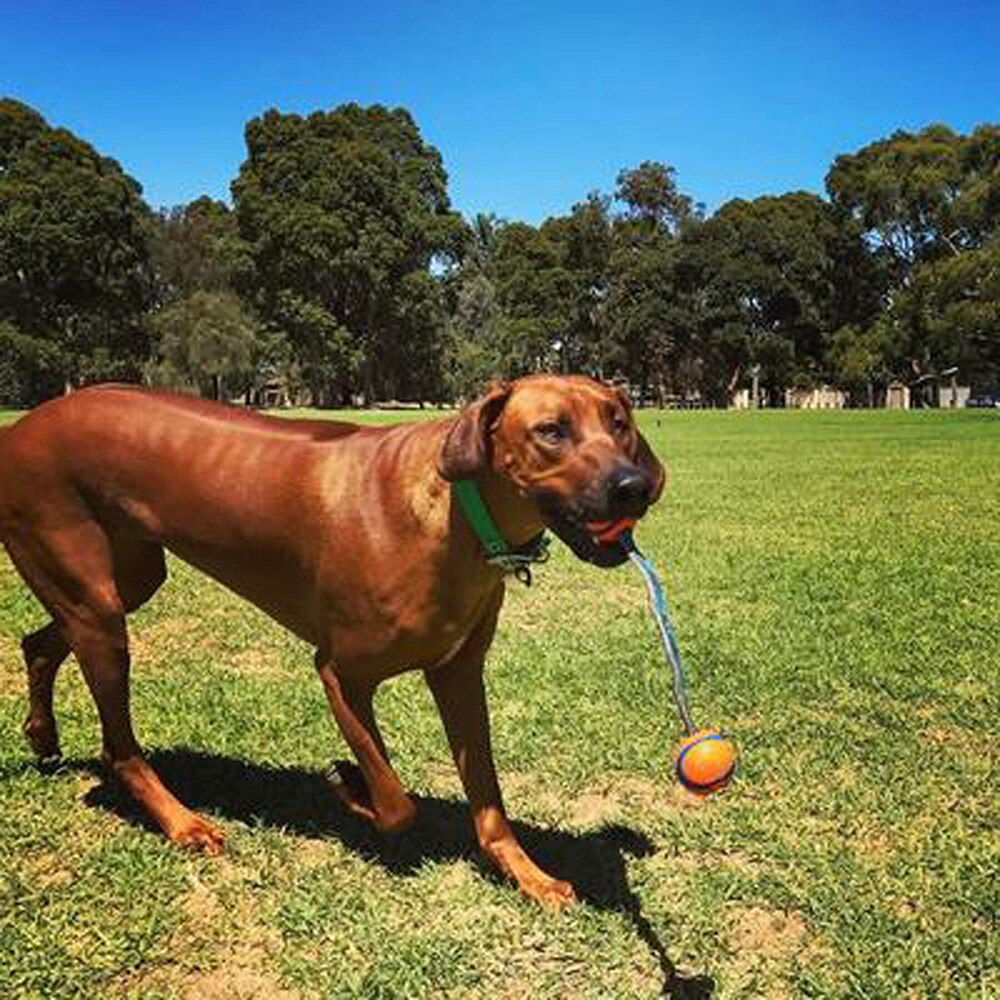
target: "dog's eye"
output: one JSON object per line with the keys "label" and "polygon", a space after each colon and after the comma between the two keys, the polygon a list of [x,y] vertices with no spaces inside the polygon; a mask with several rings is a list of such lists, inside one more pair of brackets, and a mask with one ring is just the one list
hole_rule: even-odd
{"label": "dog's eye", "polygon": [[615,414],[612,419],[612,427],[615,434],[619,436],[623,436],[627,434],[630,428],[629,422],[622,414]]}
{"label": "dog's eye", "polygon": [[564,427],[558,422],[551,421],[537,425],[533,428],[534,434],[546,443],[551,444],[558,444],[562,442],[566,435]]}

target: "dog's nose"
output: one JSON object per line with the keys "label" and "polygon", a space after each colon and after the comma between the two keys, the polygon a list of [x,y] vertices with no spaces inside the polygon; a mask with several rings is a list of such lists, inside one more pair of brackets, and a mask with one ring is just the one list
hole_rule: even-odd
{"label": "dog's nose", "polygon": [[615,516],[641,516],[649,505],[650,495],[650,485],[646,477],[635,468],[622,468],[612,474],[608,486],[610,504]]}

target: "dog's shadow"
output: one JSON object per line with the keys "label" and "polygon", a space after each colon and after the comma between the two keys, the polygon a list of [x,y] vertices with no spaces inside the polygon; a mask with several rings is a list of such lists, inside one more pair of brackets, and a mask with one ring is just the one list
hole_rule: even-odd
{"label": "dog's shadow", "polygon": [[[464,859],[479,861],[466,802],[430,796],[414,796],[419,809],[416,824],[400,836],[384,837],[342,808],[321,773],[295,767],[273,767],[234,758],[189,750],[152,752],[149,759],[166,784],[189,806],[245,823],[281,828],[299,836],[321,838],[332,836],[369,861],[401,877],[415,874],[425,862]],[[571,882],[587,905],[624,914],[658,962],[663,978],[662,996],[694,1000],[711,996],[715,981],[705,976],[684,977],[678,973],[627,881],[626,858],[651,855],[654,846],[644,835],[618,824],[583,833],[546,829],[529,823],[513,822],[514,829],[523,846],[544,869]],[[156,829],[115,782],[104,780],[85,795],[86,804],[112,811],[130,823]],[[498,878],[491,868],[480,865],[487,878]],[[103,777],[96,765],[79,763]]]}

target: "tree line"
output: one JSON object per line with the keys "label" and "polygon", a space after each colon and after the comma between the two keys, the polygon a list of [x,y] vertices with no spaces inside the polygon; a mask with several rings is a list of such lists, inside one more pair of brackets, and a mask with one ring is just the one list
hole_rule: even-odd
{"label": "tree line", "polygon": [[536,226],[483,214],[466,220],[451,207],[443,161],[406,110],[351,104],[305,116],[268,111],[245,127],[246,157],[232,185],[232,206],[204,197],[174,208],[153,210],[120,165],[20,101],[0,99],[0,404],[27,406],[81,384],[109,379],[143,381],[220,398],[259,399],[268,392],[321,406],[393,400],[443,402],[470,397],[491,379],[535,371],[582,372],[626,381],[642,400],[721,404],[752,379],[777,404],[788,387],[840,386],[858,403],[872,403],[891,381],[917,383],[955,369],[978,390],[997,386],[1000,370],[1000,125],[981,125],[965,136],[943,125],[893,135],[836,158],[826,175],[826,198],[804,192],[729,201],[711,214],[680,188],[673,167],[651,160],[619,172],[613,192],[590,192],[567,213]]}

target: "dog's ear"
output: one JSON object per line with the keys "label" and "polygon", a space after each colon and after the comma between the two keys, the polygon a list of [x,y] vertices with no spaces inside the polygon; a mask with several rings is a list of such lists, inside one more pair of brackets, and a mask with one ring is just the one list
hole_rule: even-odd
{"label": "dog's ear", "polygon": [[[636,446],[633,460],[651,484],[651,498],[650,503],[655,503],[660,497],[665,484],[666,475],[665,468],[653,452],[645,438],[636,425]],[[634,423],[633,409],[630,397],[624,388],[616,386],[614,390],[629,416]]]}
{"label": "dog's ear", "polygon": [[637,443],[635,461],[637,465],[652,485],[650,495],[650,504],[654,503],[660,498],[665,484],[666,476],[665,468],[653,452],[642,433],[637,430]]}
{"label": "dog's ear", "polygon": [[447,434],[440,453],[438,468],[443,479],[451,481],[469,477],[482,470],[487,466],[490,456],[490,435],[498,420],[511,391],[511,385],[504,383],[492,385],[483,397],[463,409]]}

